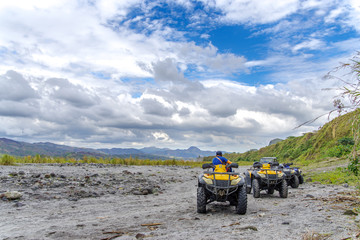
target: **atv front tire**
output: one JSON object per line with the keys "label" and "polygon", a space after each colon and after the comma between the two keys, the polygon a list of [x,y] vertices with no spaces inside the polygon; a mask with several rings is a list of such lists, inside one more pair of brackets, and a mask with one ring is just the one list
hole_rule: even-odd
{"label": "atv front tire", "polygon": [[299,175],[298,179],[299,177],[299,184],[303,184],[304,183],[304,179],[302,175]]}
{"label": "atv front tire", "polygon": [[255,178],[255,180],[254,178],[252,183],[253,189],[253,197],[255,198],[259,198],[260,196],[260,185],[259,180]]}
{"label": "atv front tire", "polygon": [[288,187],[287,183],[285,179],[283,179],[281,183],[279,184],[281,184],[279,189],[279,193],[281,198],[287,198],[288,194]]}
{"label": "atv front tire", "polygon": [[238,192],[238,200],[236,208],[236,213],[239,214],[244,215],[246,213],[247,209],[247,196],[246,189],[245,185],[239,189]]}
{"label": "atv front tire", "polygon": [[206,213],[206,201],[207,201],[204,187],[198,187],[197,190],[197,212],[200,213]]}
{"label": "atv front tire", "polygon": [[294,175],[294,176],[291,182],[291,187],[294,188],[298,188],[299,186],[299,179],[297,175]]}

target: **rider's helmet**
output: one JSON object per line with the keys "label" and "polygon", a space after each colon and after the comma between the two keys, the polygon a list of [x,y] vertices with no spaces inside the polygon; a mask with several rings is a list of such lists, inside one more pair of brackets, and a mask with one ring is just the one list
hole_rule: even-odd
{"label": "rider's helmet", "polygon": [[222,152],[221,151],[217,151],[216,154],[218,156],[222,156]]}

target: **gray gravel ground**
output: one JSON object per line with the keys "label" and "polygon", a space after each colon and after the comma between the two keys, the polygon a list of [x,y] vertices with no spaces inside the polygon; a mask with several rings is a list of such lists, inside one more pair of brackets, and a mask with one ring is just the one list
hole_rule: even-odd
{"label": "gray gravel ground", "polygon": [[[222,203],[212,203],[208,205],[206,214],[197,214],[196,209],[196,198],[197,178],[203,169],[172,166],[111,166],[95,164],[80,165],[50,164],[34,164],[17,166],[0,166],[0,239],[136,239],[261,239],[302,239],[306,236],[321,234],[322,239],[355,239],[360,230],[357,226],[358,217],[351,215],[355,204],[359,204],[359,198],[351,195],[354,189],[347,187],[305,183],[297,189],[289,188],[289,197],[285,199],[280,198],[278,192],[268,195],[263,191],[259,200],[248,194],[248,207],[246,215],[237,215],[234,208]],[[23,196],[17,200],[8,200],[4,194],[10,191],[19,191]],[[241,167],[237,171],[243,173],[247,168]]]}

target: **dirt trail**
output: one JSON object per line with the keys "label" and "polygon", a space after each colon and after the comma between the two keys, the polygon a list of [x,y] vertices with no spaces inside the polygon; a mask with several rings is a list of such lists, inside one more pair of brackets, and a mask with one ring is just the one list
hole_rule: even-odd
{"label": "dirt trail", "polygon": [[[167,239],[301,239],[304,234],[313,232],[322,234],[327,239],[342,239],[355,236],[359,231],[356,225],[355,216],[344,215],[345,211],[353,208],[355,203],[359,204],[359,199],[350,195],[353,189],[340,186],[323,185],[306,183],[295,189],[289,188],[289,197],[285,199],[280,198],[278,192],[268,196],[264,191],[259,199],[254,199],[252,195],[248,195],[248,209],[246,215],[237,215],[234,208],[222,203],[212,203],[208,205],[206,214],[197,214],[196,209],[196,197],[197,177],[203,170],[199,168],[172,167],[166,166],[134,166],[78,165],[42,165],[0,166],[0,194],[10,191],[18,191],[23,194],[21,199],[9,201],[4,196],[0,202],[0,239]],[[246,168],[237,169],[242,173]]]}

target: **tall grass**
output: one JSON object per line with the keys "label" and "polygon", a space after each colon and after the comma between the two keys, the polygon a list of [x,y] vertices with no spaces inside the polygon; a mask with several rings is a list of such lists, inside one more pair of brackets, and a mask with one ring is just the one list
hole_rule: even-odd
{"label": "tall grass", "polygon": [[[28,163],[32,164],[51,163],[58,163],[62,164],[69,163],[74,164],[78,163],[97,164],[103,164],[124,165],[128,166],[132,165],[145,166],[178,166],[201,167],[205,163],[211,160],[205,161],[177,160],[175,159],[161,160],[139,159],[130,157],[128,158],[98,158],[91,156],[84,156],[83,158],[77,159],[70,157],[53,157],[37,155],[33,156],[18,157],[6,155],[3,155],[1,159],[0,164],[5,165],[12,165],[17,163],[21,163],[25,164]],[[236,162],[240,165],[250,165],[252,164],[244,160],[243,162]]]}
{"label": "tall grass", "polygon": [[161,160],[139,159],[130,157],[128,158],[96,158],[92,156],[85,156],[81,159],[77,159],[70,157],[53,157],[37,155],[33,156],[18,157],[6,155],[3,155],[0,159],[0,164],[5,165],[12,165],[18,163],[25,163],[23,164],[29,163],[33,164],[33,163],[37,164],[46,163],[70,163],[74,164],[78,163],[99,164],[129,165],[146,165],[157,166],[161,165],[174,166],[180,166],[201,167],[204,162],[200,162],[180,160],[173,159],[165,160]]}

